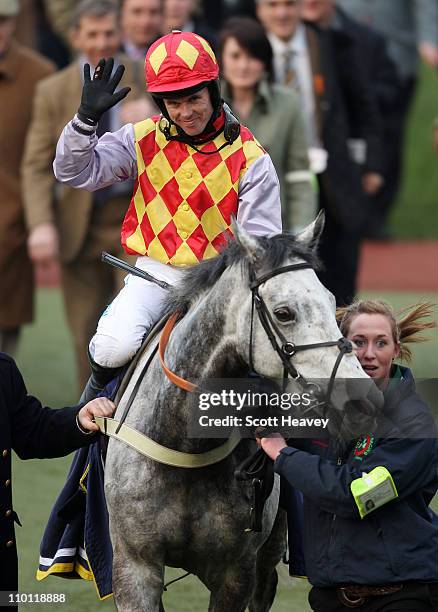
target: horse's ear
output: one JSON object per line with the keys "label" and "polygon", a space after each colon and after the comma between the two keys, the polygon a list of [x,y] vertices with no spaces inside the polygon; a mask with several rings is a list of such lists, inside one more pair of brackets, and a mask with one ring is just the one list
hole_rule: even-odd
{"label": "horse's ear", "polygon": [[239,225],[234,217],[232,217],[231,228],[236,241],[241,247],[247,255],[253,264],[257,264],[263,258],[264,252],[263,248],[261,247],[256,238],[250,235],[243,227]]}
{"label": "horse's ear", "polygon": [[321,210],[315,220],[295,236],[295,240],[300,243],[308,247],[309,249],[314,250],[317,248],[322,232],[324,228],[325,220],[325,212]]}

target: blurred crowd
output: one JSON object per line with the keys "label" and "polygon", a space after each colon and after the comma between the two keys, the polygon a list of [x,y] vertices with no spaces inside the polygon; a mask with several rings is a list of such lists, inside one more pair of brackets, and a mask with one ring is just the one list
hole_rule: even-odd
{"label": "blurred crowd", "polygon": [[[145,90],[143,68],[145,53],[156,38],[175,29],[195,32],[207,39],[221,58],[222,96],[242,123],[248,126],[271,156],[280,179],[284,230],[296,232],[310,222],[321,207],[326,210],[326,224],[319,252],[324,266],[320,279],[335,295],[338,305],[350,304],[355,294],[361,242],[366,238],[388,239],[388,218],[400,185],[404,133],[417,83],[421,59],[432,69],[438,69],[438,0],[154,0],[0,0],[0,237],[0,350],[14,355],[22,325],[33,321],[34,268],[60,266],[65,309],[75,348],[80,386],[88,379],[87,347],[100,313],[122,284],[122,274],[99,262],[103,249],[128,261],[120,246],[120,228],[133,189],[129,182],[92,193],[56,184],[52,168],[57,140],[65,124],[74,116],[81,97],[83,66],[87,61],[93,68],[101,57],[113,57],[127,67],[121,86],[132,87],[128,98],[105,114],[98,128],[98,135],[144,119],[159,112]],[[438,151],[438,126],[434,143]]]}

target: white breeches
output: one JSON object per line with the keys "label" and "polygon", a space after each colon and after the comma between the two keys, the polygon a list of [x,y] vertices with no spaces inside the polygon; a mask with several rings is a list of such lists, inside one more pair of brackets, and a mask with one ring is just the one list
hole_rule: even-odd
{"label": "white breeches", "polygon": [[[98,323],[97,330],[90,343],[90,352],[95,362],[104,367],[118,367],[124,365],[132,358],[139,348],[146,333],[160,317],[167,291],[154,283],[130,274],[126,277],[124,286],[116,297],[103,313]],[[178,283],[182,271],[175,267],[156,261],[144,256],[137,259],[136,266],[156,277],[174,286]]]}

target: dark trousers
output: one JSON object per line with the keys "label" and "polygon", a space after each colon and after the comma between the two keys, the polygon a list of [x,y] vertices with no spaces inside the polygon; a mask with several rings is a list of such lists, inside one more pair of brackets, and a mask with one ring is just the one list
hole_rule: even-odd
{"label": "dark trousers", "polygon": [[371,237],[378,236],[381,230],[386,225],[389,214],[398,194],[403,170],[404,145],[406,126],[416,87],[416,78],[406,79],[400,83],[397,106],[384,114],[383,121],[383,136],[384,164],[383,173],[386,182],[380,192],[374,196],[368,198],[368,203],[370,214],[365,234]]}
{"label": "dark trousers", "polygon": [[[396,593],[388,595],[367,598],[365,604],[355,609],[365,612],[438,612],[438,583],[423,584],[421,583],[413,583],[411,584],[406,584],[402,590]],[[340,602],[335,588],[321,588],[313,587],[309,594],[309,602],[311,607],[314,612],[347,612],[352,609],[344,605]]]}
{"label": "dark trousers", "polygon": [[345,229],[336,221],[328,208],[326,208],[326,216],[324,228],[318,250],[324,269],[317,273],[322,284],[329,289],[335,297],[337,306],[343,306],[351,303],[355,297],[357,285],[357,276],[360,253],[360,244],[361,240],[359,232]]}

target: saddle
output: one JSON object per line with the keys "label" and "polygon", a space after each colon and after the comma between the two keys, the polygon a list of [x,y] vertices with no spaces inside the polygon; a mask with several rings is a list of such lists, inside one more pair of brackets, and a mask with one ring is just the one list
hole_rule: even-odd
{"label": "saddle", "polygon": [[[266,455],[262,449],[259,449],[243,461],[235,470],[235,478],[239,481],[251,481],[253,497],[251,509],[249,526],[245,531],[261,532],[264,505],[272,491],[274,479],[273,461]],[[169,317],[165,316],[152,328],[145,338],[140,349],[121,377],[119,383],[114,391],[113,396],[120,398],[126,389],[132,374],[145,351],[150,347],[167,322]],[[132,392],[120,420],[119,429],[125,420],[137,390],[158,348],[158,343],[152,349]]]}

